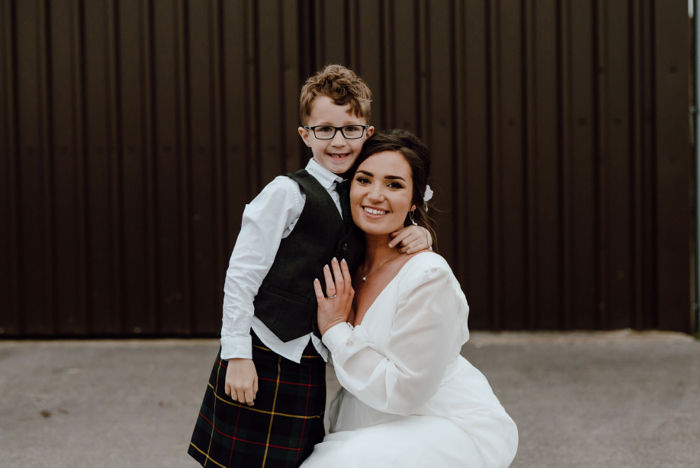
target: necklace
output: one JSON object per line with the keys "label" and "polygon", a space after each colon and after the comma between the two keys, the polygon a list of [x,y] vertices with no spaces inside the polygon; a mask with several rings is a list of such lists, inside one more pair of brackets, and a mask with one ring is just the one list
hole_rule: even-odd
{"label": "necklace", "polygon": [[[366,281],[367,276],[378,269],[399,253],[401,252],[397,251],[395,253],[386,259],[382,262],[376,267],[372,269],[368,272],[363,275],[362,280],[363,282]],[[363,264],[363,274],[365,271],[365,267]]]}

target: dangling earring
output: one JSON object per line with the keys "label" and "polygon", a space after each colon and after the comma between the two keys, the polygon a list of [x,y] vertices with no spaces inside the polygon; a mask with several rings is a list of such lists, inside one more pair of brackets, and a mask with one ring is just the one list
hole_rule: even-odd
{"label": "dangling earring", "polygon": [[417,226],[417,224],[414,219],[414,210],[410,210],[412,211],[409,211],[408,216],[411,223],[415,226]]}

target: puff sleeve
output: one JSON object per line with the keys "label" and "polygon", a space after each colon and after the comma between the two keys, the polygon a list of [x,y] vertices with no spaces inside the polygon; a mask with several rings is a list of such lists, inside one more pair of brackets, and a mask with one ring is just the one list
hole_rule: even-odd
{"label": "puff sleeve", "polygon": [[464,296],[447,263],[433,263],[400,278],[389,336],[381,353],[362,324],[353,329],[346,324],[337,325],[326,332],[322,339],[332,354],[338,381],[350,392],[367,405],[379,411],[400,415],[414,414],[434,395],[441,383],[448,367],[458,356],[462,345],[468,337],[467,323],[468,307]]}

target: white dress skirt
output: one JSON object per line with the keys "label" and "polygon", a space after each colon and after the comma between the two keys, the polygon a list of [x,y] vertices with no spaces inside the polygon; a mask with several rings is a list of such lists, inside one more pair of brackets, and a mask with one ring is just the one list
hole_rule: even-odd
{"label": "white dress skirt", "polygon": [[469,309],[465,297],[447,262],[434,252],[424,252],[409,260],[368,309],[361,325],[353,328],[347,324],[336,325],[325,333],[323,341],[331,352],[335,371],[342,388],[334,397],[330,411],[330,432],[301,466],[305,468],[438,467],[508,467],[515,456],[518,440],[516,425],[502,407],[483,374],[460,355],[461,346],[468,340],[467,318]]}

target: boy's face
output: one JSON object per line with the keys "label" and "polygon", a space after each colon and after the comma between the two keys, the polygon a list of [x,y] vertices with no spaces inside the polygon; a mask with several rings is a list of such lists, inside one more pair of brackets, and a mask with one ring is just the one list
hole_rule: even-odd
{"label": "boy's face", "polygon": [[[306,145],[310,147],[316,162],[333,173],[340,175],[346,173],[351,167],[359,154],[366,139],[373,134],[374,127],[367,128],[362,137],[357,139],[346,139],[339,129],[331,140],[320,140],[315,136],[313,131],[299,127],[298,131]],[[366,119],[352,114],[350,104],[342,106],[334,104],[331,98],[327,96],[318,96],[313,102],[307,126],[312,127],[326,125],[336,127],[341,127],[349,125],[366,125]]]}

